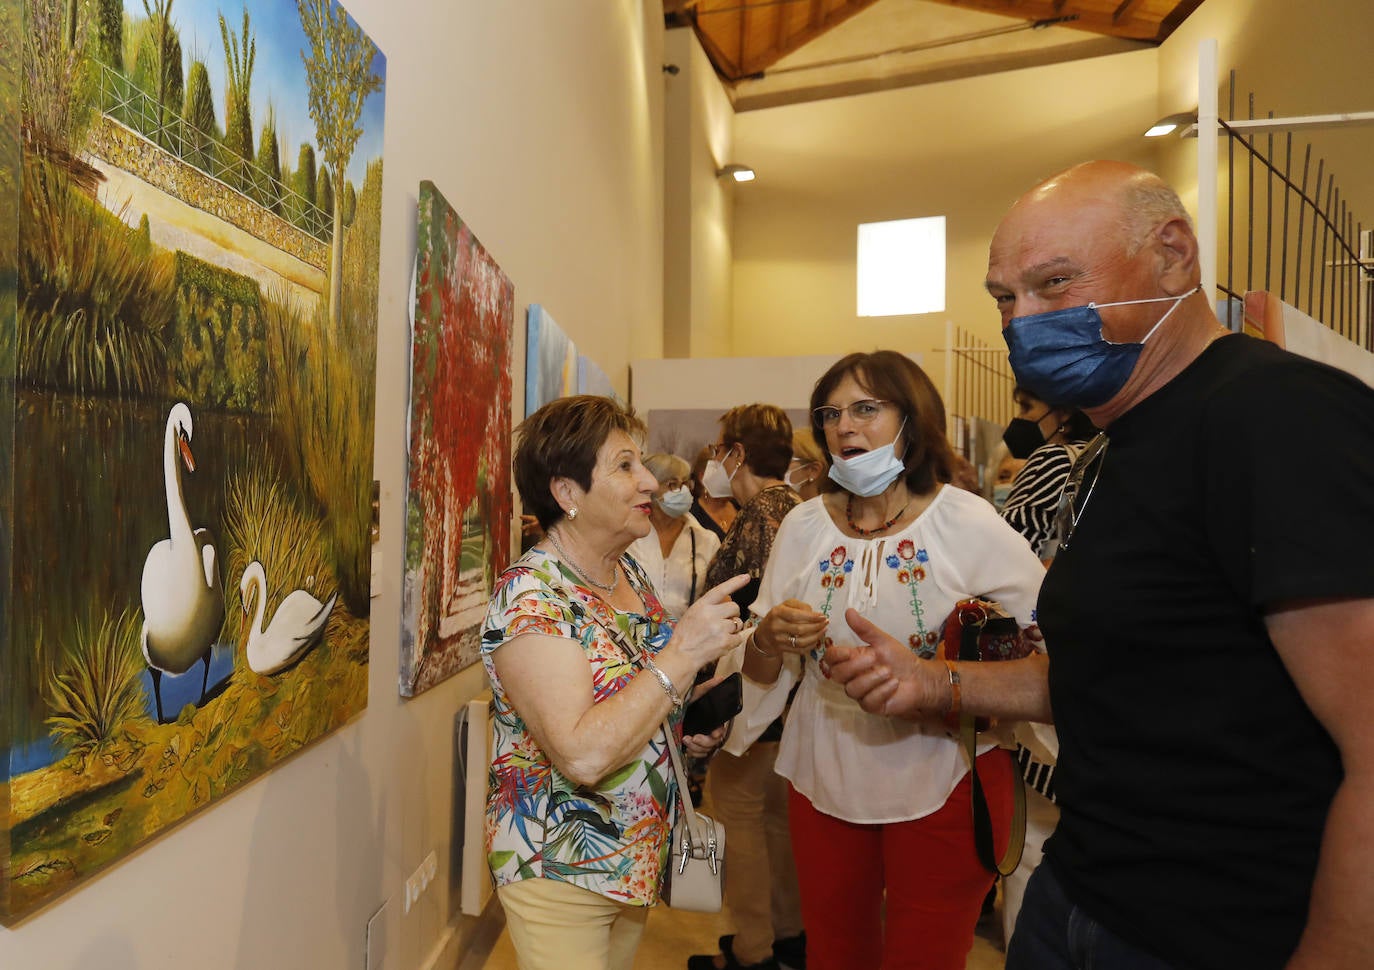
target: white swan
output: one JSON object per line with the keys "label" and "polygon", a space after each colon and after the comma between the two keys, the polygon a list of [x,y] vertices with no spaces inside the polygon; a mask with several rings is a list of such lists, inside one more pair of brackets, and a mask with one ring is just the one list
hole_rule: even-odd
{"label": "white swan", "polygon": [[264,566],[258,561],[253,561],[245,568],[240,585],[243,609],[248,614],[252,587],[256,585],[257,602],[246,648],[246,657],[250,669],[261,675],[273,674],[295,663],[320,639],[338,596],[337,591],[325,604],[306,591],[298,588],[287,595],[277,608],[267,629],[263,629],[268,587]]}
{"label": "white swan", "polygon": [[181,674],[199,660],[205,665],[201,696],[202,701],[208,681],[211,651],[223,623],[225,607],[215,548],[206,529],[192,530],[183,495],[179,456],[189,472],[196,468],[189,444],[193,433],[190,409],[183,403],[176,403],[170,411],[165,429],[163,467],[170,537],[152,545],[142,571],[141,592],[144,621],[141,638],[143,654],[151,670],[159,722],[163,721],[160,682],[162,673]]}

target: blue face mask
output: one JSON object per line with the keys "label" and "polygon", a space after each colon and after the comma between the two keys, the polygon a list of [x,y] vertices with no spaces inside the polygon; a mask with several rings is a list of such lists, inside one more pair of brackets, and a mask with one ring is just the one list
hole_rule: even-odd
{"label": "blue face mask", "polygon": [[[1182,301],[1201,289],[1200,285],[1181,296],[1124,301],[1067,308],[1013,319],[1002,332],[1009,349],[1009,361],[1018,382],[1043,400],[1054,401],[1057,405],[1090,408],[1105,404],[1122,389],[1134,368],[1145,344]],[[1102,321],[1097,309],[1104,307],[1170,301],[1174,303],[1139,343],[1114,343],[1102,337]]]}

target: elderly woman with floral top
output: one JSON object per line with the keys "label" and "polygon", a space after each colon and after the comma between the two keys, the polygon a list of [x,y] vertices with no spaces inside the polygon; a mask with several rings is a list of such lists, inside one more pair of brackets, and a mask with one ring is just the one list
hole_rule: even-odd
{"label": "elderly woman with floral top", "polygon": [[737,644],[742,623],[730,594],[747,579],[739,576],[710,590],[673,625],[641,568],[624,552],[635,539],[648,534],[651,497],[659,485],[642,464],[637,440],[646,430],[637,417],[609,398],[576,395],[546,404],[522,424],[514,461],[515,478],[526,510],[535,513],[545,536],[500,577],[482,630],[482,656],[493,690],[494,741],[485,823],[488,858],[522,970],[630,970],[649,906],[657,902],[670,846],[671,817],[678,796],[667,745],[683,744],[689,752],[702,757],[724,737],[721,731],[679,740],[681,712],[698,672]]}
{"label": "elderly woman with floral top", "polygon": [[[800,678],[781,740],[775,769],[790,782],[790,821],[806,929],[808,970],[963,970],[983,900],[995,876],[980,863],[974,847],[969,775],[958,745],[940,722],[919,723],[867,713],[828,677],[823,655],[828,646],[861,643],[846,621],[847,608],[902,638],[922,658],[936,654],[945,619],[958,601],[974,596],[994,599],[1024,627],[1030,627],[1043,569],[1025,541],[980,497],[949,485],[955,470],[942,403],[928,377],[908,357],[890,350],[845,356],[819,379],[811,396],[814,434],[829,463],[827,490],[794,510],[781,522],[752,612],[761,619],[745,649],[746,707],[734,730],[747,732],[775,717]],[[1005,847],[1011,816],[1013,765],[1006,751],[985,743],[978,748],[979,773],[991,812],[997,851]]]}

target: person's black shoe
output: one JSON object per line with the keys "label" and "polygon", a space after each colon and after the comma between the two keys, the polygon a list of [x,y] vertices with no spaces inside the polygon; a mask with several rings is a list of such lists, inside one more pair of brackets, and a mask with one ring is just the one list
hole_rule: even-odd
{"label": "person's black shoe", "polygon": [[702,954],[690,956],[687,962],[687,970],[780,970],[777,962],[773,957],[751,964],[741,964],[735,958],[732,951],[725,942],[733,943],[733,935],[721,938],[721,953],[708,955]]}
{"label": "person's black shoe", "polygon": [[805,931],[792,937],[776,940],[773,945],[774,958],[777,963],[795,970],[806,970],[806,960]]}

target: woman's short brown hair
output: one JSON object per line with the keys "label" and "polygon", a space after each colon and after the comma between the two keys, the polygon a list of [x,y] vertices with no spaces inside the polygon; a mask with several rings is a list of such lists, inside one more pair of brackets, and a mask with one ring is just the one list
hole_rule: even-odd
{"label": "woman's short brown hair", "polygon": [[518,439],[513,459],[514,476],[525,512],[534,514],[545,531],[562,518],[565,513],[554,498],[550,486],[554,478],[565,477],[575,481],[583,490],[589,490],[597,453],[613,431],[621,431],[635,438],[642,438],[648,430],[631,409],[610,398],[590,395],[577,395],[557,399],[544,405],[523,421],[516,430]]}
{"label": "woman's short brown hair", "polygon": [[745,455],[744,462],[754,475],[763,478],[784,478],[792,455],[792,424],[785,411],[775,405],[755,403],[732,408],[720,418],[722,443],[728,448],[737,443],[742,445]]}
{"label": "woman's short brown hair", "polygon": [[[903,458],[906,484],[913,493],[922,494],[934,488],[936,484],[951,481],[955,470],[954,453],[945,433],[945,410],[938,393],[926,373],[909,358],[895,351],[881,350],[868,353],[853,353],[836,362],[816,383],[811,396],[811,409],[826,405],[830,395],[846,376],[851,376],[869,395],[896,405],[905,421],[902,436],[907,443]],[[824,430],[813,422],[812,433],[828,464],[834,462],[826,443]],[[826,488],[835,488],[827,477],[822,484]]]}

